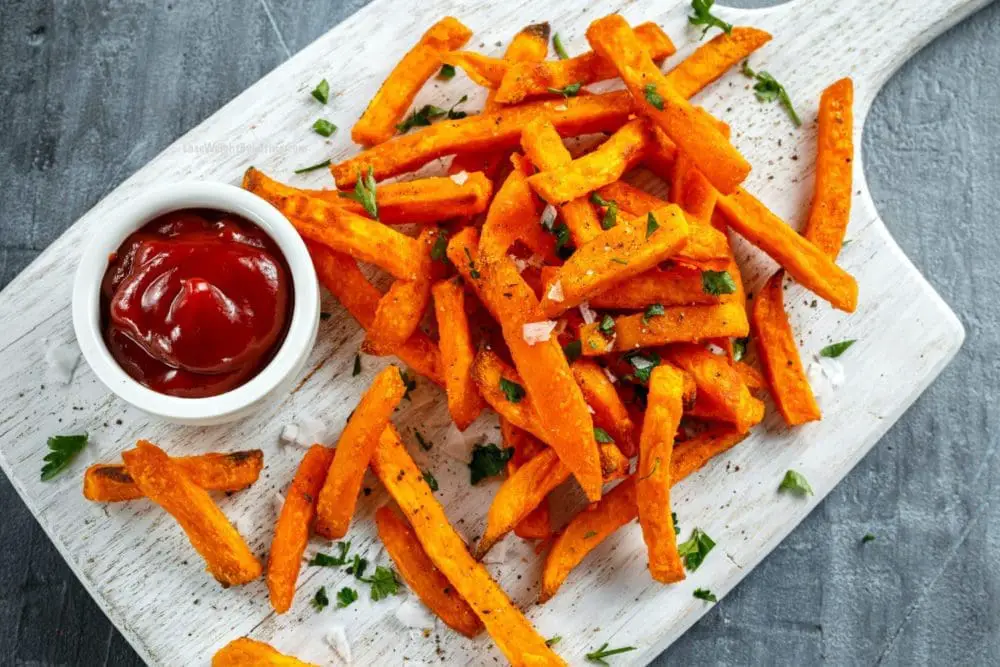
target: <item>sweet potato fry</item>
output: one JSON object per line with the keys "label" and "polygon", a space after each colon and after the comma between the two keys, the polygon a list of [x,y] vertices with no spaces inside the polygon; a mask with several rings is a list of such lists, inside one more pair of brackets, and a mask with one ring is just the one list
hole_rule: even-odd
{"label": "sweet potato fry", "polygon": [[643,309],[652,304],[659,304],[665,307],[682,305],[711,304],[719,302],[719,297],[706,293],[703,288],[701,271],[682,265],[674,265],[667,268],[655,268],[620,283],[591,297],[588,302],[592,308],[618,310],[636,310]]}
{"label": "sweet potato fry", "polygon": [[491,151],[516,147],[524,125],[539,115],[547,116],[562,136],[567,136],[617,130],[633,111],[632,98],[623,90],[604,94],[581,96],[565,100],[543,101],[511,107],[458,120],[440,122],[395,138],[332,166],[330,170],[340,188],[353,186],[360,173],[371,167],[377,180],[411,171],[438,157],[458,153]]}
{"label": "sweet potato fry", "polygon": [[854,278],[840,268],[818,247],[800,235],[771,212],[759,201],[743,189],[739,189],[735,194],[719,198],[717,206],[731,227],[751,243],[761,249],[777,262],[798,282],[839,309],[852,313],[857,305],[858,287]]}
{"label": "sweet potato fry", "polygon": [[555,237],[544,229],[539,222],[539,213],[534,195],[528,184],[527,172],[530,167],[520,156],[514,154],[515,167],[509,174],[493,199],[481,231],[480,251],[484,256],[493,258],[506,255],[508,250],[516,241],[520,241],[535,253],[550,261],[555,260]]}
{"label": "sweet potato fry", "polygon": [[547,435],[542,428],[530,394],[526,394],[516,403],[508,400],[501,387],[501,379],[523,387],[523,381],[517,371],[504,362],[496,353],[487,348],[482,348],[476,355],[471,371],[480,395],[500,416],[518,428],[525,430],[544,442]]}
{"label": "sweet potato fry", "polygon": [[727,72],[730,68],[739,63],[771,39],[771,35],[764,31],[749,27],[734,27],[730,34],[722,33],[700,47],[667,74],[667,80],[671,87],[681,96],[689,99]]}
{"label": "sweet potato fry", "polygon": [[659,227],[648,234],[649,227],[646,217],[622,220],[614,227],[604,232],[580,248],[555,272],[552,283],[545,288],[541,307],[546,316],[552,318],[615,285],[639,275],[678,253],[687,244],[689,227],[681,210],[677,206],[669,205],[652,213]]}
{"label": "sweet potato fry", "polygon": [[737,371],[750,391],[756,395],[760,392],[768,390],[768,383],[763,373],[754,367],[742,361],[732,361],[733,366]]}
{"label": "sweet potato fry", "polygon": [[468,638],[474,637],[482,631],[483,625],[471,607],[455,590],[427,554],[410,525],[388,506],[382,506],[376,511],[375,519],[380,539],[403,579],[425,605],[447,625]]}
{"label": "sweet potato fry", "polygon": [[[379,220],[384,224],[431,224],[455,217],[476,215],[486,210],[493,193],[493,183],[483,172],[469,169],[464,180],[447,177],[431,177],[396,183],[379,184],[376,192]],[[244,176],[242,187],[270,201],[282,196],[299,195],[316,198],[359,215],[368,216],[362,205],[353,199],[345,198],[339,190],[302,190],[273,180],[253,167],[249,167]]]}
{"label": "sweet potato fry", "polygon": [[418,43],[405,55],[391,72],[352,129],[351,137],[356,143],[368,146],[381,143],[392,137],[420,89],[440,68],[442,54],[459,48],[465,44],[473,33],[456,18],[445,17],[425,32]]}
{"label": "sweet potato fry", "polygon": [[[571,571],[594,549],[605,539],[619,528],[636,519],[638,515],[636,501],[635,474],[623,481],[603,497],[600,502],[585,509],[576,515],[556,538],[545,560],[539,602],[545,602],[553,596]],[[746,434],[735,433],[730,429],[713,428],[683,443],[677,443],[673,452],[670,477],[672,485],[699,469],[713,457],[726,451],[746,438]]]}
{"label": "sweet potato fry", "polygon": [[698,168],[721,193],[732,193],[750,172],[750,165],[732,146],[710,120],[697,113],[692,105],[673,88],[639,43],[629,25],[620,15],[613,14],[593,22],[587,30],[587,37],[594,51],[613,63],[637,103],[637,109],[656,123],[685,154],[691,156]]}
{"label": "sweet potato fry", "polygon": [[431,256],[437,239],[443,232],[437,228],[424,228],[417,239],[424,249],[424,266],[415,280],[407,281],[395,280],[379,301],[372,326],[367,329],[366,347],[380,354],[391,354],[394,350],[407,341],[418,328],[431,298],[431,287],[434,281],[444,275],[446,266],[443,262],[433,260]]}
{"label": "sweet potato fry", "polygon": [[674,163],[674,177],[671,187],[671,201],[681,207],[686,213],[699,222],[709,226],[718,197],[718,193],[694,165],[690,157],[685,154],[679,154]]}
{"label": "sweet potato fry", "polygon": [[623,351],[678,342],[690,342],[727,336],[744,337],[749,333],[749,325],[743,304],[730,301],[712,305],[676,306],[665,308],[663,315],[648,318],[642,313],[615,318],[613,332],[605,335],[599,328],[601,323],[588,324],[581,328],[582,353],[586,356],[598,356],[614,351]]}
{"label": "sweet potato fry", "polygon": [[[508,420],[501,417],[500,422],[501,436],[505,447],[514,449],[513,454],[507,464],[507,476],[514,475],[519,468],[548,447],[544,443],[526,431],[515,426]],[[547,498],[523,518],[514,528],[515,534],[523,539],[547,539],[551,534],[551,523],[549,502]]]}
{"label": "sweet potato fry", "polygon": [[572,470],[588,498],[595,500],[600,497],[601,484],[599,455],[592,435],[593,429],[592,420],[581,392],[574,380],[561,347],[555,338],[530,342],[525,340],[524,325],[545,320],[537,298],[508,257],[486,258],[479,255],[477,233],[473,228],[466,228],[452,238],[448,247],[448,256],[488,309],[500,323],[504,337],[529,396],[545,398],[535,404],[546,441]]}
{"label": "sweet potato fry", "polygon": [[335,455],[318,496],[314,531],[330,540],[345,536],[353,514],[365,472],[381,433],[389,422],[393,411],[399,403],[407,389],[396,366],[388,366],[376,376],[349,419],[338,441]]}
{"label": "sweet potato fry", "polygon": [[243,637],[231,641],[214,655],[211,662],[212,667],[320,667],[312,663],[307,663],[290,656],[282,654],[266,643]]}
{"label": "sweet potato fry", "polygon": [[472,81],[481,86],[491,89],[498,88],[509,66],[504,59],[489,56],[473,51],[450,51],[441,55],[441,62],[462,69]]}
{"label": "sweet potato fry", "polygon": [[439,334],[439,344],[445,375],[445,385],[449,412],[458,429],[464,431],[479,415],[484,405],[472,374],[472,369],[475,353],[471,340],[468,319],[465,309],[465,297],[464,288],[454,280],[437,282],[432,288]]}
{"label": "sweet potato fry", "polygon": [[[503,104],[516,104],[529,97],[552,94],[552,89],[562,89],[569,85],[578,84],[585,85],[616,77],[617,73],[613,65],[591,51],[572,58],[542,62],[511,65],[503,75],[497,93],[497,101]],[[649,53],[655,63],[675,53],[676,48],[661,28],[654,23],[648,22],[635,27],[636,38]]]}
{"label": "sweet potato fry", "polygon": [[[552,123],[545,116],[539,116],[525,126],[521,136],[521,145],[529,159],[540,171],[553,171],[563,169],[572,163],[573,159]],[[559,208],[562,218],[570,232],[571,236],[576,247],[581,246],[601,233],[600,222],[588,198],[582,197],[566,203]]]}
{"label": "sweet potato fry", "polygon": [[287,612],[293,600],[295,587],[316,509],[317,497],[326,477],[327,472],[334,457],[334,450],[315,443],[304,455],[288,490],[276,524],[267,564],[266,580],[272,607],[279,615]]}
{"label": "sweet potato fry", "polygon": [[640,440],[639,460],[636,471],[636,498],[639,520],[648,552],[650,573],[654,579],[663,583],[672,583],[684,579],[684,569],[677,551],[676,538],[670,509],[671,465],[673,445],[682,414],[683,376],[670,365],[663,364],[654,368],[650,376],[648,400]]}
{"label": "sweet potato fry", "polygon": [[305,239],[380,267],[398,279],[413,280],[419,275],[424,262],[422,248],[416,239],[411,238],[390,227],[313,197],[297,194],[285,195],[262,191],[257,191],[258,196],[266,199],[287,217]]}
{"label": "sweet potato fry", "polygon": [[816,175],[812,204],[803,235],[833,260],[839,254],[850,218],[854,154],[853,139],[853,82],[849,77],[838,81],[826,89],[821,96],[818,120]]}
{"label": "sweet potato fry", "polygon": [[530,177],[528,181],[534,191],[547,202],[558,205],[586,196],[603,186],[616,181],[642,159],[650,139],[650,131],[645,119],[635,119],[627,123],[591,152],[556,169],[543,171]]}
{"label": "sweet potato fry", "polygon": [[594,422],[608,432],[624,456],[631,457],[638,453],[634,437],[635,427],[626,408],[605,371],[592,360],[578,359],[571,366],[574,376],[583,393],[585,400],[594,412]]}
{"label": "sweet potato fry", "polygon": [[122,455],[127,471],[143,494],[173,516],[187,535],[192,545],[205,560],[208,570],[223,587],[246,583],[260,576],[263,568],[243,539],[204,489],[194,483],[179,465],[175,464],[159,447],[141,439],[133,450],[124,451]]}
{"label": "sweet potato fry", "polygon": [[[245,488],[257,481],[263,465],[263,451],[257,449],[224,453],[210,453],[187,457],[178,457],[172,459],[196,485],[206,490],[237,491]],[[114,502],[142,498],[143,494],[124,466],[116,464],[94,464],[85,471],[83,490],[84,497],[94,502]]]}
{"label": "sweet potato fry", "polygon": [[[363,328],[371,328],[379,301],[382,295],[367,279],[358,267],[356,261],[350,257],[314,244],[307,244],[320,281],[340,302]],[[418,329],[405,343],[391,351],[411,368],[441,386],[445,386],[438,347],[428,336]]]}
{"label": "sweet potato fry", "polygon": [[783,271],[777,271],[766,283],[754,299],[751,312],[751,321],[758,352],[776,407],[788,425],[793,426],[821,419],[821,414],[806,376],[784,306],[783,293]]}
{"label": "sweet potato fry", "polygon": [[[664,358],[694,377],[697,389],[695,408],[692,414],[702,417],[713,417],[733,424],[739,432],[745,432],[763,419],[764,409],[762,402],[752,396],[738,371],[732,366],[727,358],[716,355],[699,345],[688,343],[670,345],[662,351]],[[700,402],[703,410],[711,408],[707,413],[698,411]]]}
{"label": "sweet potato fry", "polygon": [[619,180],[602,187],[597,191],[603,199],[615,202],[621,212],[635,216],[644,215],[651,211],[665,206],[670,203],[624,181]]}
{"label": "sweet potato fry", "polygon": [[[487,526],[475,552],[475,557],[480,560],[493,546],[518,525],[541,504],[550,492],[570,478],[570,470],[551,449],[546,449],[527,462],[506,478],[494,496],[487,517]],[[600,446],[603,480],[609,481],[623,477],[628,473],[628,461],[614,444],[605,444]]]}
{"label": "sweet potato fry", "polygon": [[444,511],[393,428],[389,426],[383,431],[371,463],[374,472],[394,499],[410,523],[427,556],[474,611],[507,659],[515,666],[564,664],[489,575],[485,568],[470,556],[463,541],[451,526]]}

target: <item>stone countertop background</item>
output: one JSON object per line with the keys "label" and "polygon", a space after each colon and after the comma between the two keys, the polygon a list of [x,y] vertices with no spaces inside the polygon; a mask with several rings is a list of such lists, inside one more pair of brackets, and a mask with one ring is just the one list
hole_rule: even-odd
{"label": "stone countertop background", "polygon": [[[1000,3],[993,4],[939,38],[904,66],[879,95],[865,127],[863,146],[866,176],[878,208],[899,244],[962,319],[968,340],[953,363],[860,464],[774,552],[654,664],[937,664],[1000,665],[1000,459],[997,455],[1000,383],[1000,269]],[[166,146],[326,30],[366,4],[365,0],[315,3],[304,0],[203,3],[180,0],[83,0],[73,3],[32,0],[0,1],[0,287],[10,281],[71,223]],[[0,475],[0,663],[22,665],[130,665],[142,663],[85,592],[5,479]],[[774,0],[719,0],[725,4],[748,7],[781,4]],[[861,544],[869,531],[877,539]]]}

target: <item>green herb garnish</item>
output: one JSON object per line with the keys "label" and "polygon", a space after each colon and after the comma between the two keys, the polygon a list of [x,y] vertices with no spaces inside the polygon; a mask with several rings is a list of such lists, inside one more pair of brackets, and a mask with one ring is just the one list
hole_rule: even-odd
{"label": "green herb garnish", "polygon": [[473,279],[479,279],[481,276],[480,272],[477,270],[475,262],[472,258],[469,248],[465,246],[464,251],[468,260],[469,275]]}
{"label": "green herb garnish", "polygon": [[471,484],[474,485],[486,478],[498,475],[503,472],[504,466],[513,454],[513,448],[502,449],[493,444],[477,445],[473,449],[471,462],[469,463]]}
{"label": "green herb garnish", "polygon": [[424,451],[428,451],[432,449],[432,444],[426,440],[424,436],[418,431],[414,430],[414,434],[419,444]]}
{"label": "green herb garnish", "polygon": [[788,470],[779,486],[779,491],[788,491],[802,495],[812,495],[813,491],[805,477],[799,472],[792,470]]}
{"label": "green herb garnish", "polygon": [[626,361],[633,367],[634,371],[631,378],[643,384],[648,384],[652,370],[661,363],[661,357],[654,351],[648,351],[646,352],[631,352],[625,356]]}
{"label": "green herb garnish", "polygon": [[664,305],[656,303],[648,306],[645,310],[643,316],[643,322],[648,323],[652,318],[665,315]]}
{"label": "green herb garnish", "polygon": [[647,218],[646,239],[650,238],[653,233],[658,229],[659,229],[659,225],[652,212],[647,213]]}
{"label": "green herb garnish", "polygon": [[735,338],[732,343],[733,347],[733,361],[740,361],[744,358],[749,342],[749,337]]}
{"label": "green herb garnish", "polygon": [[321,611],[329,605],[329,600],[324,586],[317,591],[311,601],[311,605],[318,611]]}
{"label": "green herb garnish", "polygon": [[319,552],[316,553],[310,561],[308,561],[308,565],[313,566],[331,567],[344,565],[347,561],[347,556],[352,542],[349,541],[345,542],[338,542],[337,547],[340,553],[335,557]]}
{"label": "green herb garnish", "polygon": [[324,137],[329,137],[338,129],[336,125],[324,119],[320,118],[315,121],[312,128],[316,133]]}
{"label": "green herb garnish", "polygon": [[429,470],[425,470],[423,473],[423,478],[425,480],[433,493],[439,490],[439,486],[437,481],[433,474]]}
{"label": "green herb garnish", "polygon": [[610,664],[604,659],[608,657],[636,650],[635,647],[630,646],[613,649],[606,648],[610,645],[606,642],[596,650],[586,654],[585,657],[588,661],[607,666]]}
{"label": "green herb garnish", "polygon": [[704,270],[701,274],[703,292],[710,295],[717,296],[734,293],[737,288],[736,283],[728,271],[718,271]]}
{"label": "green herb garnish", "polygon": [[605,212],[601,222],[602,229],[607,230],[613,228],[617,223],[617,217],[619,210],[617,202],[613,200],[606,200],[601,197],[598,192],[591,193],[590,201],[594,204],[605,208]]}
{"label": "green herb garnish", "polygon": [[358,594],[356,590],[348,587],[342,587],[337,593],[337,608],[345,608],[349,606],[358,599]]}
{"label": "green herb garnish", "polygon": [[372,577],[361,580],[370,585],[371,599],[377,601],[399,593],[399,582],[393,569],[381,566],[377,566]]}
{"label": "green herb garnish", "polygon": [[507,400],[512,403],[519,403],[525,395],[525,389],[519,384],[502,377],[501,378],[499,384],[500,388],[503,392]]}
{"label": "green herb garnish", "polygon": [[47,443],[49,451],[43,458],[44,464],[41,470],[41,481],[49,481],[67,467],[76,456],[87,445],[89,437],[87,433],[76,435],[60,435],[49,437]]}
{"label": "green herb garnish", "polygon": [[352,371],[352,377],[357,377],[362,371],[361,361],[359,353],[355,357],[354,363]]}
{"label": "green herb garnish", "polygon": [[582,353],[582,341],[578,339],[573,341],[572,341],[563,346],[563,351],[568,363],[572,363],[581,357]]}
{"label": "green herb garnish", "polygon": [[373,167],[369,165],[367,174],[363,174],[359,169],[358,176],[353,192],[340,192],[339,196],[347,199],[351,199],[361,204],[364,209],[373,219],[378,220],[379,218],[376,194],[377,184],[373,175]]}
{"label": "green herb garnish", "polygon": [[557,88],[547,87],[548,92],[554,94],[561,95],[566,98],[576,97],[580,92],[582,84],[578,82],[578,83],[569,84],[562,88]]}
{"label": "green herb garnish", "polygon": [[447,233],[443,230],[439,230],[439,231],[432,246],[430,255],[432,260],[435,261],[447,262],[447,254],[448,238]]}
{"label": "green herb garnish", "polygon": [[867,543],[875,540],[876,538],[874,534],[870,533],[866,533],[861,540],[862,544]]}
{"label": "green herb garnish", "polygon": [[299,174],[311,172],[320,169],[330,166],[331,162],[329,159],[325,160],[325,161],[309,166],[301,168],[294,170],[294,174]]}
{"label": "green herb garnish", "polygon": [[559,643],[562,639],[562,636],[556,635],[546,640],[545,643],[547,647],[551,647]]}
{"label": "green herb garnish", "polygon": [[594,433],[594,437],[597,443],[602,444],[614,444],[614,440],[607,431],[602,428],[595,426],[593,429]]}
{"label": "green herb garnish", "polygon": [[359,580],[363,580],[363,575],[368,565],[367,559],[359,555],[355,554],[350,565],[345,570],[345,572],[352,575]]}
{"label": "green herb garnish", "polygon": [[742,73],[749,78],[756,79],[754,90],[759,101],[764,102],[772,102],[777,100],[785,110],[796,127],[801,126],[802,122],[795,110],[786,89],[771,75],[765,71],[755,72],[749,65],[749,61],[744,61],[742,68]]}
{"label": "green herb garnish", "polygon": [[326,79],[322,79],[318,85],[311,91],[311,95],[322,104],[327,104],[329,99],[329,84]]}
{"label": "green herb garnish", "polygon": [[411,392],[416,389],[417,384],[415,379],[410,377],[406,371],[400,371],[400,375],[405,387],[405,390],[403,398],[412,402]]}
{"label": "green herb garnish", "polygon": [[716,27],[724,31],[727,35],[732,33],[733,26],[723,21],[710,13],[715,1],[716,0],[692,0],[691,5],[694,13],[688,17],[690,24],[704,26],[702,33],[702,39],[712,27]]}
{"label": "green herb garnish", "polygon": [[649,82],[644,88],[644,94],[647,101],[650,104],[658,110],[662,111],[664,108],[664,100],[657,90],[655,84]]}
{"label": "green herb garnish", "polygon": [[555,33],[552,39],[553,47],[559,59],[566,60],[564,59],[569,59],[569,56],[563,45],[559,34]]}
{"label": "green herb garnish", "polygon": [[447,64],[443,64],[437,76],[438,79],[447,81],[452,79],[456,73],[456,69],[453,65]]}
{"label": "green herb garnish", "polygon": [[693,597],[710,602],[717,602],[717,598],[709,589],[697,588],[693,593]]}
{"label": "green herb garnish", "polygon": [[671,512],[672,523],[674,528],[675,535],[678,535],[680,533],[680,529],[676,512]]}
{"label": "green herb garnish", "polygon": [[702,563],[704,559],[715,546],[715,542],[699,528],[695,528],[692,532],[691,538],[685,542],[678,545],[678,553],[683,558],[685,566],[688,570],[693,571],[697,570]]}
{"label": "green herb garnish", "polygon": [[836,358],[840,356],[856,342],[856,339],[852,339],[829,345],[821,349],[820,356],[830,358]]}
{"label": "green herb garnish", "polygon": [[597,328],[599,332],[606,336],[614,335],[615,329],[615,321],[609,314],[605,314],[599,324]]}

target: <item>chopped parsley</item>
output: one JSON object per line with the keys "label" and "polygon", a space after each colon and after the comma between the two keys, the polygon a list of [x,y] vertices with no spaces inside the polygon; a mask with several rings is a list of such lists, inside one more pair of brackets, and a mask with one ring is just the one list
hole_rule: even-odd
{"label": "chopped parsley", "polygon": [[546,640],[545,643],[547,647],[551,647],[559,643],[562,639],[562,636],[556,635]]}
{"label": "chopped parsley", "polygon": [[417,384],[415,379],[410,377],[406,371],[400,371],[400,375],[405,387],[405,392],[403,398],[412,402],[412,398],[410,394],[416,388]]}
{"label": "chopped parsley", "polygon": [[784,109],[796,127],[801,126],[802,122],[795,110],[786,89],[771,75],[765,71],[755,72],[749,65],[749,61],[744,61],[742,68],[742,73],[749,78],[757,80],[754,87],[757,99],[762,102],[772,102],[777,100]]}
{"label": "chopped parsley", "polygon": [[308,561],[308,565],[313,566],[331,567],[344,565],[347,561],[348,552],[352,543],[348,541],[346,542],[338,542],[337,547],[340,553],[336,557],[319,552],[316,553],[312,559]]}
{"label": "chopped parsley", "polygon": [[563,45],[559,34],[555,33],[552,39],[553,47],[559,59],[566,60],[564,59],[569,59],[569,56]]}
{"label": "chopped parsley", "polygon": [[443,230],[439,230],[439,231],[432,246],[430,256],[433,261],[439,261],[447,263],[447,254],[448,238],[447,233]]}
{"label": "chopped parsley", "polygon": [[871,533],[867,533],[862,537],[861,541],[863,545],[864,544],[876,540],[876,536]]}
{"label": "chopped parsley", "polygon": [[331,162],[329,159],[325,160],[325,161],[312,165],[294,170],[294,174],[301,174],[310,172],[324,168],[330,166]]}
{"label": "chopped parsley", "polygon": [[447,110],[433,105],[425,105],[418,110],[413,111],[400,123],[396,125],[396,129],[401,133],[405,133],[415,127],[421,127],[431,125],[433,121],[446,116],[449,120],[458,120],[466,117],[466,112],[455,109],[468,100],[468,96],[464,95],[452,107]]}
{"label": "chopped parsley", "polygon": [[664,108],[664,100],[657,90],[656,85],[651,82],[644,87],[644,95],[647,102],[658,110],[662,111]]}
{"label": "chopped parsley", "polygon": [[652,212],[647,213],[647,220],[646,237],[647,239],[660,227]]}
{"label": "chopped parsley", "polygon": [[643,322],[648,323],[652,318],[665,315],[664,305],[657,303],[648,306],[645,310],[643,316]]}
{"label": "chopped parsley", "polygon": [[610,664],[604,658],[636,650],[637,648],[630,646],[612,649],[607,648],[609,644],[606,642],[596,650],[586,654],[585,657],[588,661],[607,666]]}
{"label": "chopped parsley", "polygon": [[562,96],[566,98],[576,97],[581,90],[582,84],[578,82],[578,83],[569,84],[562,88],[557,88],[547,87],[548,92]]}
{"label": "chopped parsley", "polygon": [[648,384],[652,370],[661,363],[661,357],[654,351],[650,351],[643,352],[633,352],[629,353],[625,356],[625,360],[633,367],[634,373],[628,378],[643,384]]}
{"label": "chopped parsley", "polygon": [[349,606],[354,602],[358,600],[358,594],[356,590],[348,587],[342,587],[337,593],[337,608],[345,608]]}
{"label": "chopped parsley", "polygon": [[519,384],[502,377],[499,382],[499,386],[508,401],[512,403],[518,403],[525,397],[525,389]]}
{"label": "chopped parsley", "polygon": [[364,581],[363,575],[367,568],[368,564],[367,559],[356,554],[355,554],[350,565],[345,570],[345,572],[352,575],[358,579]]}
{"label": "chopped parsley", "polygon": [[792,470],[788,470],[779,486],[779,491],[789,491],[804,496],[813,494],[813,490],[804,476],[799,472]]}
{"label": "chopped parsley", "polygon": [[582,341],[578,339],[573,341],[572,341],[563,346],[563,351],[568,363],[572,363],[580,358],[582,354]]}
{"label": "chopped parsley", "polygon": [[329,99],[329,91],[330,89],[328,81],[324,78],[319,83],[311,92],[311,95],[318,101],[323,104],[327,104]]}
{"label": "chopped parsley", "polygon": [[373,219],[378,220],[379,216],[376,195],[377,184],[373,175],[373,167],[369,165],[367,174],[363,174],[359,169],[358,176],[353,192],[340,192],[340,197],[353,200],[359,203],[364,209]]}
{"label": "chopped parsley", "polygon": [[680,529],[676,512],[671,512],[671,517],[674,530],[676,536],[680,533]]}
{"label": "chopped parsley", "polygon": [[447,64],[443,64],[437,76],[438,79],[447,81],[452,79],[456,73],[456,69],[453,65]]}
{"label": "chopped parsley", "polygon": [[329,599],[326,592],[325,585],[317,591],[311,601],[311,605],[318,611],[321,611],[329,605]]}
{"label": "chopped parsley", "polygon": [[352,371],[352,377],[358,376],[362,371],[360,355],[356,354]]}
{"label": "chopped parsley", "polygon": [[437,481],[433,474],[429,470],[425,470],[423,473],[423,478],[425,480],[433,493],[439,490],[439,486]]}
{"label": "chopped parsley", "polygon": [[87,433],[75,435],[60,435],[48,437],[47,444],[49,451],[43,458],[44,464],[41,470],[40,481],[49,481],[67,467],[77,455],[87,445],[89,437]]}
{"label": "chopped parsley", "polygon": [[609,314],[605,314],[599,324],[597,328],[599,332],[606,336],[614,335],[615,329],[615,320]]}
{"label": "chopped parsley", "polygon": [[856,339],[852,339],[829,345],[821,349],[820,356],[830,358],[836,358],[840,356],[856,342]]}
{"label": "chopped parsley", "polygon": [[399,582],[393,569],[381,566],[377,566],[372,577],[367,579],[361,579],[366,583],[370,584],[371,599],[375,602],[399,593]]}
{"label": "chopped parsley", "polygon": [[425,451],[430,451],[432,448],[432,443],[426,440],[424,436],[418,431],[414,429],[414,434],[421,448]]}
{"label": "chopped parsley", "polygon": [[465,246],[464,251],[468,260],[469,275],[473,279],[478,279],[482,276],[476,267],[476,263],[472,258],[469,248]]}
{"label": "chopped parsley", "polygon": [[688,570],[693,571],[697,570],[702,563],[704,559],[715,546],[715,542],[705,533],[700,528],[695,528],[692,532],[690,539],[678,545],[678,553],[683,558],[685,566]]}
{"label": "chopped parsley", "polygon": [[704,270],[701,274],[702,288],[704,293],[715,296],[730,294],[734,293],[737,288],[736,283],[728,271],[720,271]]}
{"label": "chopped parsley", "polygon": [[501,449],[495,443],[485,445],[476,445],[473,450],[471,462],[469,464],[471,484],[475,485],[482,480],[502,473],[505,465],[511,458],[514,450],[510,448]]}
{"label": "chopped parsley", "polygon": [[607,431],[602,428],[598,427],[594,427],[594,437],[597,443],[604,444],[614,444],[614,440]]}
{"label": "chopped parsley", "polygon": [[745,356],[747,347],[749,343],[749,337],[735,338],[732,343],[733,349],[733,361],[741,361]]}
{"label": "chopped parsley", "polygon": [[312,128],[316,133],[324,137],[329,137],[338,129],[336,125],[322,118],[315,120]]}
{"label": "chopped parsley", "polygon": [[716,0],[692,0],[691,5],[693,13],[688,17],[690,25],[704,26],[702,33],[702,39],[713,26],[723,31],[728,35],[732,32],[733,26],[723,21],[710,13],[715,1]]}
{"label": "chopped parsley", "polygon": [[694,597],[705,601],[712,602],[717,602],[717,597],[709,589],[697,588],[693,593]]}

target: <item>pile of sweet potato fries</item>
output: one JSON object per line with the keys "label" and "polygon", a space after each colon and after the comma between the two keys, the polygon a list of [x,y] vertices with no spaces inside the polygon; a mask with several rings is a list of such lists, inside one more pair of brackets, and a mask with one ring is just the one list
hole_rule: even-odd
{"label": "pile of sweet potato fries", "polygon": [[[453,17],[436,23],[394,69],[351,132],[364,151],[330,167],[339,190],[305,190],[282,184],[251,167],[242,185],[280,209],[306,240],[322,283],[367,332],[364,352],[395,357],[444,389],[453,423],[463,431],[489,406],[499,415],[504,446],[514,451],[487,515],[485,533],[470,553],[389,420],[407,389],[395,365],[380,372],[352,414],[334,450],[317,443],[303,457],[277,522],[265,573],[272,604],[279,614],[289,610],[310,532],[332,540],[347,534],[366,470],[372,469],[402,513],[385,506],[376,513],[378,531],[404,582],[449,626],[470,638],[484,629],[514,665],[564,664],[478,561],[507,533],[547,542],[540,601],[551,598],[576,565],[614,531],[637,517],[646,543],[650,576],[668,585],[685,577],[670,509],[670,487],[743,439],[763,418],[766,391],[789,426],[820,419],[783,304],[784,273],[840,310],[855,310],[857,282],[835,263],[849,220],[852,166],[852,83],[846,78],[827,88],[820,101],[815,196],[801,235],[740,186],[752,168],[730,142],[728,125],[687,101],[770,40],[770,34],[741,26],[710,40],[664,74],[659,64],[676,51],[669,37],[654,23],[632,27],[617,13],[594,21],[585,34],[593,50],[575,57],[548,61],[549,25],[530,25],[513,37],[502,60],[460,49],[473,33]],[[99,502],[148,497],[175,516],[223,585],[244,583],[261,575],[260,563],[212,501],[206,490],[237,490],[255,481],[263,462],[259,451],[171,459],[150,443],[124,453],[124,466],[98,465],[87,471],[84,495]],[[459,68],[490,92],[481,113],[396,133],[420,88],[445,64]],[[728,235],[731,229],[781,265],[749,305]],[[549,494],[572,476],[592,503],[553,534]],[[215,665],[268,664],[273,648],[242,638],[217,653]],[[650,170],[669,184],[669,202],[621,180],[638,166]],[[388,183],[437,159],[453,156],[448,175]],[[377,266],[395,279],[384,294],[361,272],[358,261]],[[588,152],[570,151],[562,139],[593,134],[607,135]],[[751,331],[763,373],[740,360]],[[581,87],[618,77],[625,89],[596,94]],[[437,323],[434,336],[419,327],[430,308]]]}

